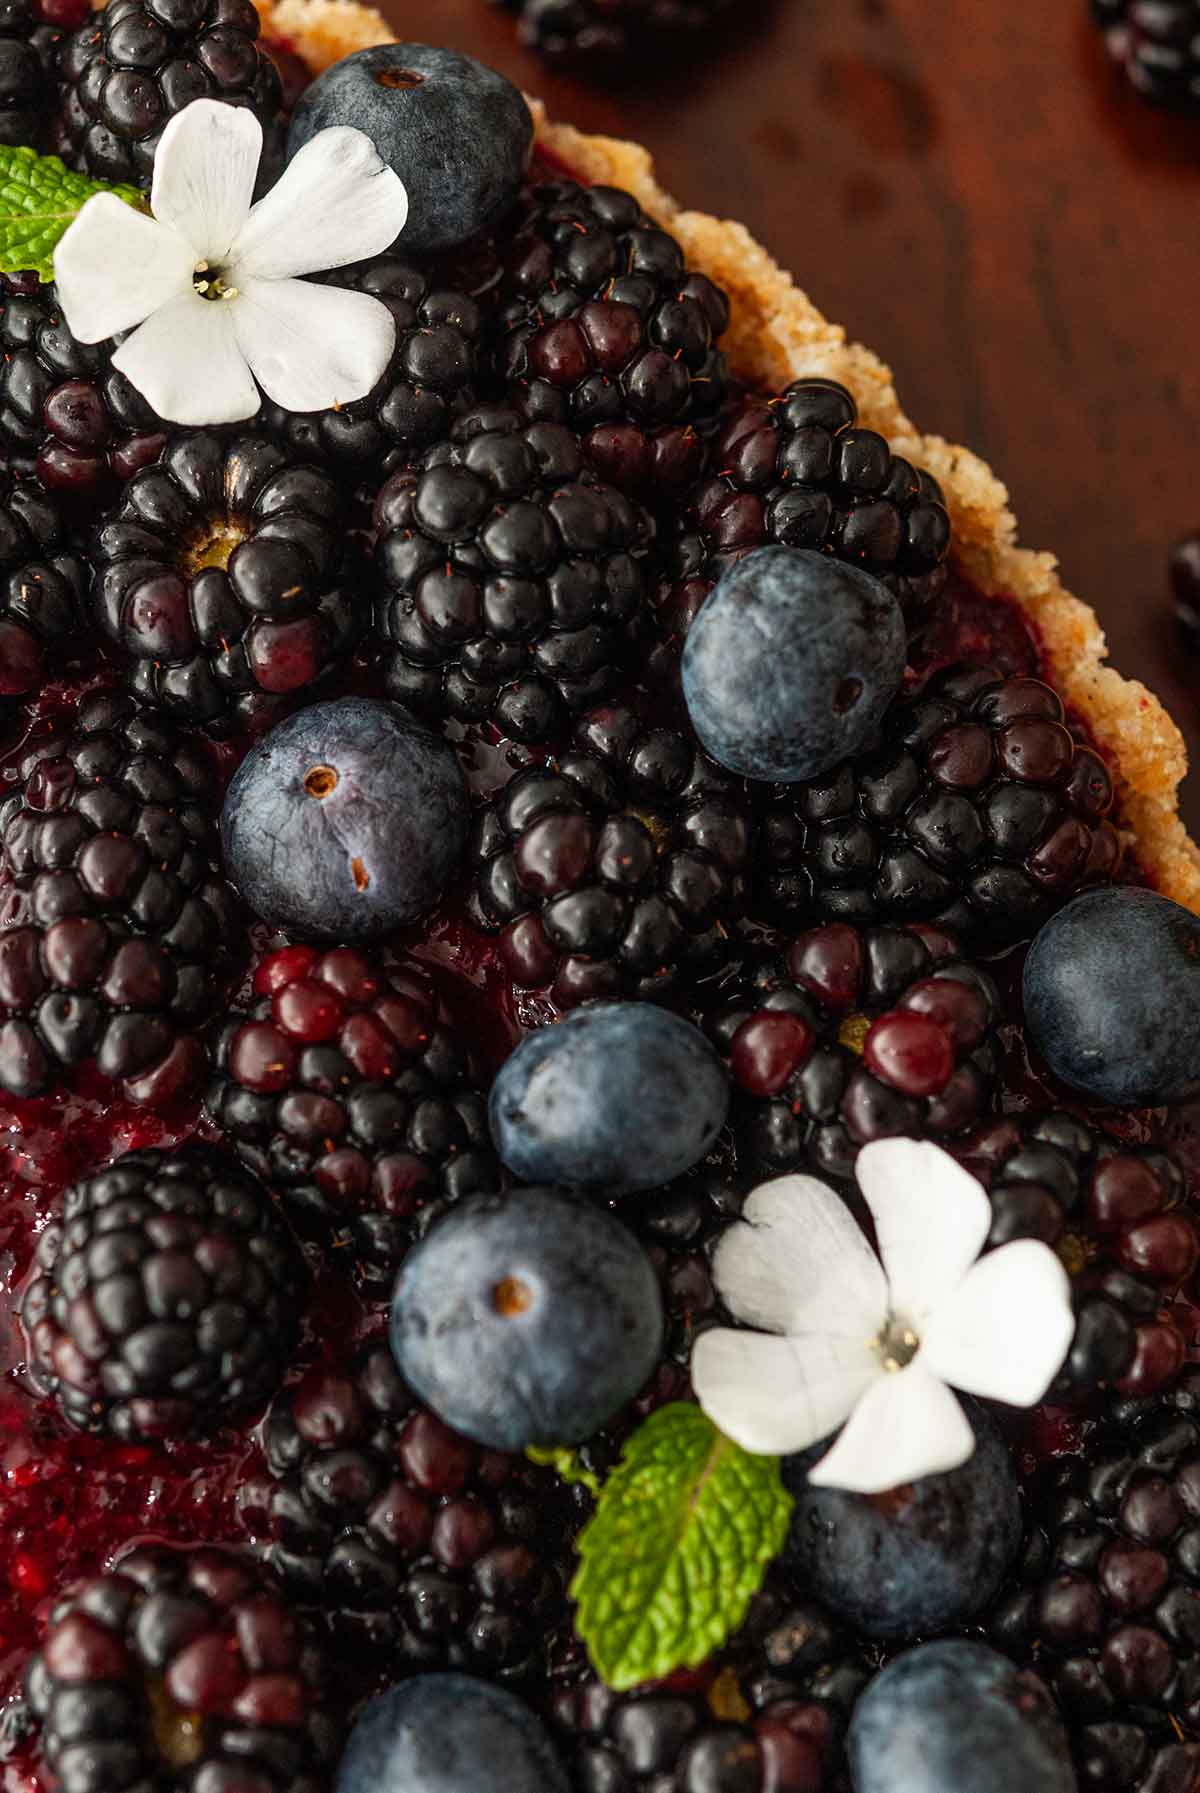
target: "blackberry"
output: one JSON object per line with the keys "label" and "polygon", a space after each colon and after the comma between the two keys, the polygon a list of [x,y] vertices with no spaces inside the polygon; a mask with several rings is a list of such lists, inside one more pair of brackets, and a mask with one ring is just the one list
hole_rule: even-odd
{"label": "blackberry", "polygon": [[362,1653],[374,1668],[386,1662],[390,1673],[448,1665],[512,1679],[539,1666],[545,1629],[566,1623],[567,1538],[573,1512],[572,1497],[553,1473],[463,1440],[417,1402],[401,1381],[386,1343],[369,1344],[346,1369],[315,1370],[276,1399],[264,1425],[263,1438],[269,1475],[259,1511],[253,1489],[245,1495],[244,1514],[272,1566],[296,1599],[326,1609],[342,1649]]}
{"label": "blackberry", "polygon": [[332,1769],[342,1737],[330,1709],[329,1673],[311,1633],[269,1576],[244,1553],[224,1548],[142,1544],[120,1554],[109,1572],[78,1585],[53,1608],[41,1649],[31,1662],[27,1678],[29,1702],[42,1725],[41,1755],[55,1783],[76,1793],[142,1793],[149,1788],[191,1788],[197,1793],[311,1793]]}
{"label": "blackberry", "polygon": [[417,468],[395,474],[377,497],[379,600],[376,614],[391,695],[428,719],[492,725],[516,741],[545,742],[558,736],[570,715],[603,698],[615,680],[645,596],[644,558],[650,527],[641,509],[586,467],[577,435],[563,425],[524,422],[515,410],[486,406],[456,420],[450,441],[430,449]]}
{"label": "blackberry", "polygon": [[1081,1787],[1100,1793],[1192,1787],[1200,1769],[1200,1381],[1194,1368],[1179,1388],[1180,1400],[1117,1405],[1088,1440],[1087,1457],[1049,1462],[1029,1494],[1033,1525],[1020,1572],[987,1621],[993,1643],[1023,1661],[1035,1660],[1039,1673],[1054,1687],[1071,1730]]}
{"label": "blackberry", "polygon": [[683,424],[716,413],[725,398],[728,368],[717,343],[730,321],[727,297],[706,276],[688,271],[680,244],[645,215],[631,195],[613,188],[561,182],[531,188],[506,255],[498,319],[500,373],[523,389],[542,417],[554,417],[584,432],[625,421],[656,428]]}
{"label": "blackberry", "polygon": [[329,277],[330,283],[371,294],[387,305],[397,324],[397,346],[389,369],[372,393],[360,401],[318,413],[294,414],[267,401],[258,421],[272,434],[284,437],[295,452],[314,462],[369,472],[376,488],[396,467],[445,437],[455,416],[476,403],[484,309],[470,294],[437,284],[427,271],[389,254]]}
{"label": "blackberry", "polygon": [[104,1075],[124,1081],[129,1098],[158,1106],[192,1089],[204,1070],[204,1052],[193,1030],[213,1013],[242,937],[237,906],[218,868],[217,832],[212,807],[216,771],[200,744],[142,711],[128,694],[108,692],[83,700],[70,732],[32,745],[20,767],[21,787],[0,804],[0,855],[9,880],[0,925],[0,1086],[16,1097],[39,1094],[72,1068],[93,1060]]}
{"label": "blackberry", "polygon": [[1092,0],[1092,14],[1105,34],[1109,51],[1139,93],[1155,103],[1193,111],[1200,109],[1200,3],[1196,0]]}
{"label": "blackberry", "polygon": [[735,1089],[734,1127],[740,1155],[774,1174],[809,1166],[838,1178],[851,1176],[859,1147],[871,1140],[898,1135],[950,1139],[976,1125],[990,1109],[999,1066],[995,1034],[999,1005],[990,977],[961,957],[952,936],[916,927],[857,930],[840,922],[798,936],[782,959],[767,958],[725,996],[706,1020],[710,1036],[728,1058]]}
{"label": "blackberry", "polygon": [[734,950],[732,932],[744,911],[753,826],[745,784],[717,768],[687,735],[648,723],[633,706],[595,709],[576,724],[568,750],[517,773],[477,820],[473,849],[478,865],[475,901],[485,927],[500,928],[500,955],[515,984],[549,988],[554,1003],[563,1009],[596,996],[651,996],[724,970]]}
{"label": "blackberry", "polygon": [[12,470],[24,477],[35,474],[45,488],[92,506],[160,454],[167,429],[123,375],[110,367],[111,344],[82,344],[70,333],[59,307],[54,286],[42,284],[33,275],[0,275],[0,444]]}
{"label": "blackberry", "polygon": [[191,431],[171,437],[159,463],[138,473],[126,487],[119,508],[97,531],[92,603],[104,631],[133,658],[130,682],[143,701],[174,712],[192,723],[222,726],[275,714],[285,699],[311,687],[348,656],[360,632],[352,560],[346,556],[344,503],[330,475],[301,461],[283,446],[261,435],[234,439],[213,431]]}
{"label": "blackberry", "polygon": [[66,164],[95,178],[149,187],[157,145],[167,121],[197,99],[209,98],[250,108],[264,127],[268,147],[278,143],[282,121],[281,83],[273,63],[258,43],[259,17],[250,0],[114,0],[80,27],[60,49],[61,107],[55,123],[56,147]]}
{"label": "blackberry", "polygon": [[1200,647],[1200,531],[1193,531],[1176,542],[1172,549],[1169,564],[1169,571],[1176,621],[1189,646],[1194,650]]}
{"label": "blackberry", "polygon": [[1046,918],[1086,884],[1111,880],[1120,859],[1119,838],[1110,817],[1114,793],[1109,773],[1096,753],[1074,739],[1057,694],[1035,678],[1007,678],[978,666],[952,668],[933,677],[914,700],[895,706],[885,719],[877,749],[807,786],[779,787],[767,801],[760,836],[756,895],[786,925],[803,925],[816,917],[861,923],[934,919],[969,940],[982,937],[992,948],[1032,935]]}
{"label": "blackberry", "polygon": [[1166,1384],[1182,1366],[1187,1346],[1167,1304],[1192,1278],[1200,1257],[1200,1229],[1181,1166],[1162,1146],[1128,1145],[1085,1120],[1053,1111],[998,1119],[953,1148],[989,1189],[994,1217],[989,1243],[996,1246],[1026,1236],[1055,1247],[1073,1277],[1077,1322],[1076,1337],[1055,1391],[1058,1396],[1091,1394],[1112,1383],[1128,1393],[1147,1394]]}
{"label": "blackberry", "polygon": [[766,543],[826,552],[884,578],[899,600],[912,630],[919,625],[946,584],[951,523],[937,481],[892,452],[885,437],[858,425],[855,401],[846,389],[830,379],[809,378],[796,381],[776,399],[743,399],[723,421],[708,455],[715,472],[688,495],[668,557],[671,580],[659,602],[665,631],[682,635],[719,574],[744,554]]}
{"label": "blackberry", "polygon": [[24,1297],[21,1320],[29,1346],[32,1377],[39,1392],[53,1396],[65,1418],[76,1428],[131,1439],[186,1436],[265,1405],[283,1381],[298,1334],[298,1310],[305,1279],[302,1257],[265,1188],[232,1158],[210,1147],[133,1152],[67,1190],[59,1215],[39,1236],[34,1277]]}
{"label": "blackberry", "polygon": [[47,656],[57,652],[79,623],[86,578],[83,562],[74,549],[59,507],[35,480],[15,481],[6,474],[0,476],[0,701],[37,693],[47,674]]}
{"label": "blackberry", "polygon": [[598,63],[608,68],[630,57],[640,47],[676,47],[698,40],[729,7],[729,0],[624,0],[618,9],[602,0],[492,0],[519,15],[519,41],[551,60],[581,67]]}
{"label": "blackberry", "polygon": [[244,1161],[275,1189],[300,1227],[353,1254],[361,1272],[371,1279],[391,1278],[431,1205],[500,1187],[503,1177],[488,1134],[486,1104],[455,1035],[440,1019],[435,991],[414,967],[369,958],[360,952],[292,946],[270,954],[255,970],[252,1007],[231,1010],[217,1033],[208,1111]]}
{"label": "blackberry", "polygon": [[0,8],[0,144],[32,147],[43,152],[48,146],[48,124],[54,102],[55,51],[63,32],[54,17],[58,6],[45,7],[36,0],[4,0]]}

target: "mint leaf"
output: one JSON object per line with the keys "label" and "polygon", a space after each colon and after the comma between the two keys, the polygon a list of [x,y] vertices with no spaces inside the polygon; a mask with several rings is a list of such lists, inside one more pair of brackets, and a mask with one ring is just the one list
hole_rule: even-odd
{"label": "mint leaf", "polygon": [[753,1456],[722,1435],[697,1406],[679,1403],[661,1409],[647,1419],[631,1439],[579,1541],[580,1565],[570,1590],[578,1605],[576,1628],[599,1675],[619,1692],[703,1662],[740,1624],[770,1562],[783,1547],[793,1504],[781,1481],[778,1458]]}
{"label": "mint leaf", "polygon": [[144,209],[144,196],[132,187],[97,182],[68,170],[57,156],[40,156],[29,147],[0,146],[0,271],[9,273],[32,272],[45,282],[53,278],[53,254],[58,241],[86,201],[97,193],[109,192],[138,209]]}
{"label": "mint leaf", "polygon": [[578,1453],[567,1448],[530,1446],[525,1451],[526,1458],[537,1466],[550,1468],[566,1483],[581,1486],[595,1496],[599,1496],[601,1489],[600,1478],[585,1466]]}

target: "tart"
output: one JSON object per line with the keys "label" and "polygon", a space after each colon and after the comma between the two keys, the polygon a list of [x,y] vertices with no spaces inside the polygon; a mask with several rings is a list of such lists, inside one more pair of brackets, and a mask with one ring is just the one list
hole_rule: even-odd
{"label": "tart", "polygon": [[[741,226],[678,208],[637,146],[577,133],[473,63],[405,44],[359,0],[262,0],[260,43],[243,0],[118,0],[59,47],[41,19],[37,81],[59,83],[54,142],[94,190],[39,277],[4,273],[0,658],[6,678],[0,1072],[7,1137],[0,1204],[13,1331],[4,1395],[0,1756],[21,1785],[71,1793],[489,1793],[492,1787],[699,1793],[1191,1792],[1200,1786],[1198,1148],[1187,1105],[1200,1089],[1200,854],[1177,814],[1184,744],[1155,697],[1108,666],[1096,617],[1058,583],[1053,557],[1018,548],[1003,486],[970,451],[916,433],[875,355],[845,340]],[[461,169],[396,168],[356,108],[360,81],[450,106]],[[340,211],[347,242],[315,263],[302,231],[329,240]],[[221,211],[222,255],[202,242],[206,204]],[[895,1778],[902,1733],[925,1779]]]}

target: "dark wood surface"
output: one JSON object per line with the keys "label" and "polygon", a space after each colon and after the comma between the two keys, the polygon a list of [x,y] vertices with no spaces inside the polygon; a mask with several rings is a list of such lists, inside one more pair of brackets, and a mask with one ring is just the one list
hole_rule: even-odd
{"label": "dark wood surface", "polygon": [[[644,70],[626,87],[600,86],[551,72],[517,45],[511,18],[478,0],[383,0],[397,32],[469,50],[545,97],[553,113],[584,128],[639,138],[654,151],[663,183],[685,202],[745,221],[828,313],[891,362],[904,405],[919,425],[978,449],[1009,484],[1025,544],[1058,553],[1068,585],[1093,605],[1107,630],[1114,664],[1156,689],[1186,731],[1194,760],[1200,762],[1200,663],[1181,651],[1170,620],[1165,565],[1171,540],[1200,522],[1200,123],[1149,110],[1108,63],[1081,0],[761,0],[742,0],[743,29],[719,36],[704,59]],[[1185,813],[1200,836],[1200,770],[1185,785]]]}

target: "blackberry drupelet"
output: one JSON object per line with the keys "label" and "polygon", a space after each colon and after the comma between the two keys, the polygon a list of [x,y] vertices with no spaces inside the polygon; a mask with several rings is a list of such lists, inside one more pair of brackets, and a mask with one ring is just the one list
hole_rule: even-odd
{"label": "blackberry drupelet", "polygon": [[975,1126],[990,1110],[999,1066],[995,1034],[1000,1004],[989,976],[962,958],[952,937],[921,927],[857,929],[840,922],[798,936],[782,960],[769,958],[725,995],[706,1021],[710,1036],[728,1058],[735,1089],[734,1127],[741,1161],[775,1174],[806,1167],[841,1178],[851,1176],[859,1147],[874,1139],[901,1135],[948,1140]]}
{"label": "blackberry drupelet", "polygon": [[76,1793],[144,1793],[145,1788],[193,1788],[209,1793],[311,1793],[330,1774],[341,1744],[341,1727],[330,1708],[330,1674],[310,1630],[263,1569],[244,1553],[225,1548],[141,1544],[120,1554],[109,1572],[79,1585],[54,1607],[40,1651],[29,1664],[28,1699],[42,1725],[41,1756],[55,1783]]}
{"label": "blackberry drupelet", "polygon": [[73,26],[78,20],[70,16],[77,8],[57,0],[46,6],[39,0],[5,0],[0,7],[0,143],[16,146],[24,145],[43,151],[49,147],[49,124],[54,104],[55,53],[66,22]]}
{"label": "blackberry drupelet", "polygon": [[346,1369],[315,1370],[277,1398],[264,1425],[264,1447],[271,1479],[261,1492],[265,1512],[255,1510],[256,1492],[246,1491],[245,1519],[294,1599],[326,1609],[341,1647],[364,1656],[376,1671],[384,1660],[391,1674],[448,1665],[510,1680],[539,1666],[546,1630],[568,1622],[564,1583],[571,1561],[567,1545],[574,1509],[573,1498],[554,1473],[517,1458],[482,1449],[450,1431],[405,1389],[385,1341],[367,1346]]}
{"label": "blackberry drupelet", "polygon": [[1115,1404],[1088,1440],[1087,1456],[1049,1462],[1030,1492],[1033,1525],[1021,1569],[987,1621],[991,1641],[1020,1660],[1031,1660],[1056,1692],[1071,1730],[1081,1787],[1100,1793],[1191,1787],[1200,1773],[1200,1372],[1193,1366],[1165,1399]]}
{"label": "blackberry drupelet", "polygon": [[311,688],[348,656],[365,624],[366,601],[357,593],[354,551],[345,541],[346,505],[332,477],[261,434],[232,439],[216,431],[191,431],[171,437],[158,464],[139,472],[126,487],[118,509],[98,530],[94,551],[93,607],[104,631],[133,658],[130,680],[138,696],[195,724],[217,727],[274,716],[289,697]]}
{"label": "blackberry drupelet", "polygon": [[952,1148],[988,1188],[995,1216],[988,1243],[997,1246],[1018,1238],[1037,1238],[1054,1247],[1072,1276],[1077,1317],[1075,1341],[1055,1389],[1056,1397],[1090,1395],[1111,1384],[1130,1394],[1150,1394],[1174,1378],[1185,1359],[1186,1342],[1167,1305],[1191,1280],[1200,1261],[1200,1226],[1181,1166],[1163,1146],[1129,1146],[1094,1124],[1064,1112],[1049,1112],[999,1118]]}
{"label": "blackberry drupelet", "polygon": [[396,467],[445,438],[455,417],[476,403],[484,309],[471,294],[438,284],[427,271],[389,254],[328,277],[329,283],[369,293],[386,304],[397,324],[397,346],[388,371],[372,393],[358,402],[317,413],[295,414],[267,401],[258,422],[272,434],[283,436],[297,453],[317,463],[369,474],[375,487]]}
{"label": "blackberry drupelet", "polygon": [[66,164],[99,179],[149,187],[157,145],[167,121],[197,99],[207,98],[250,108],[263,126],[268,150],[281,146],[282,108],[280,79],[268,54],[258,45],[259,17],[250,0],[113,0],[64,43],[60,54],[61,106],[55,125],[56,147]]}
{"label": "blackberry drupelet", "polygon": [[125,378],[109,365],[110,344],[81,344],[67,328],[52,285],[43,285],[32,275],[0,275],[0,444],[11,468],[24,477],[35,474],[43,486],[88,509],[160,454],[167,428]]}
{"label": "blackberry drupelet", "polygon": [[525,422],[515,410],[486,406],[458,418],[451,439],[428,452],[417,468],[400,472],[384,485],[376,503],[380,595],[375,616],[391,695],[426,719],[493,725],[505,736],[527,743],[548,742],[560,734],[570,715],[602,699],[614,682],[643,603],[649,523],[640,508],[586,467],[577,435],[563,425]]}
{"label": "blackberry drupelet", "polygon": [[230,1417],[264,1406],[282,1384],[296,1341],[305,1274],[302,1256],[266,1189],[233,1158],[212,1147],[133,1152],[66,1191],[60,1215],[39,1236],[35,1275],[24,1298],[21,1316],[37,1390],[53,1396],[65,1418],[80,1430],[109,1433],[121,1439],[177,1438],[212,1429]]}
{"label": "blackberry drupelet", "polygon": [[754,826],[745,784],[717,768],[687,736],[651,724],[628,705],[597,709],[578,721],[568,750],[521,772],[494,798],[477,822],[473,848],[479,866],[474,900],[485,926],[500,929],[500,954],[513,981],[522,987],[549,987],[553,1001],[564,1009],[594,997],[651,996],[723,971],[735,950],[733,932],[743,913]]}
{"label": "blackberry drupelet", "polygon": [[727,367],[717,343],[729,321],[727,297],[705,276],[689,272],[679,243],[647,218],[631,195],[612,188],[566,182],[531,188],[506,256],[499,318],[499,369],[544,416],[555,416],[583,432],[628,421],[654,430],[684,424],[717,412],[727,391]]}
{"label": "blackberry drupelet", "polygon": [[492,0],[519,14],[519,41],[551,60],[582,67],[598,63],[610,69],[650,41],[660,53],[666,44],[676,49],[697,41],[729,7],[729,0],[624,0],[618,9],[602,0]]}
{"label": "blackberry drupelet", "polygon": [[37,693],[47,675],[47,656],[57,651],[78,626],[87,577],[83,561],[75,551],[58,504],[35,480],[15,481],[7,473],[0,476],[0,702]]}
{"label": "blackberry drupelet", "polygon": [[194,1031],[209,1018],[234,967],[242,936],[237,905],[219,870],[214,800],[218,776],[202,744],[142,710],[128,694],[107,692],[83,700],[71,732],[32,744],[20,767],[22,786],[0,804],[0,852],[8,883],[0,924],[0,1086],[16,1097],[38,1095],[75,1067],[93,1061],[105,1076],[124,1081],[129,1099],[158,1106],[192,1090],[203,1075],[206,1055]]}
{"label": "blackberry drupelet", "polygon": [[1200,4],[1195,0],[1092,0],[1092,15],[1105,34],[1111,56],[1124,70],[1138,92],[1156,103],[1194,111],[1200,109]]}
{"label": "blackberry drupelet", "polygon": [[504,1179],[487,1130],[486,1097],[474,1083],[466,1055],[451,1029],[440,1020],[435,990],[417,969],[342,948],[323,953],[305,945],[270,953],[255,970],[252,1008],[230,1010],[216,1037],[208,1110],[240,1156],[278,1193],[299,1226],[353,1255],[361,1274],[372,1280],[391,1279],[433,1204],[500,1187]]}
{"label": "blackberry drupelet", "polygon": [[878,749],[809,785],[778,788],[766,805],[760,836],[756,894],[781,921],[794,927],[818,917],[861,923],[931,919],[991,948],[1032,935],[1045,919],[1086,884],[1110,881],[1120,858],[1119,838],[1110,818],[1114,788],[1099,755],[1076,740],[1065,721],[1062,702],[1048,686],[1026,676],[1004,679],[986,667],[956,667],[934,676],[914,700],[895,706],[885,719]]}

